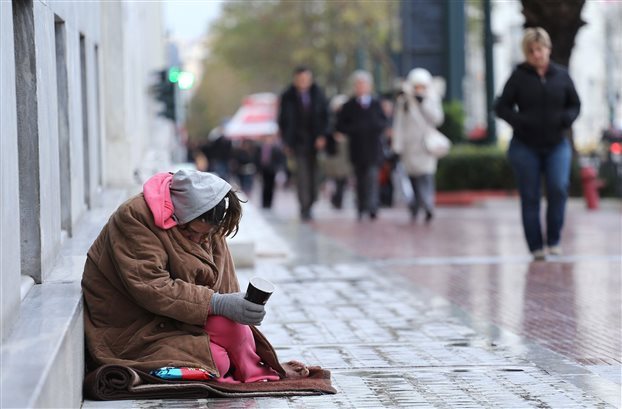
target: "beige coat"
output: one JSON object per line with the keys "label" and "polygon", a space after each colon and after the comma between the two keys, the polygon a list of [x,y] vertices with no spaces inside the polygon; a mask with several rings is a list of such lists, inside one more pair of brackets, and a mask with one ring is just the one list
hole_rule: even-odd
{"label": "beige coat", "polygon": [[[200,245],[185,238],[176,227],[165,231],[154,225],[153,217],[143,197],[140,193],[126,202],[113,214],[88,252],[82,283],[85,306],[85,329],[88,352],[96,364],[120,364],[146,370],[167,366],[186,366],[203,368],[219,376],[210,351],[208,335],[204,333],[203,326],[207,318],[212,292],[228,293],[240,291],[231,256],[224,238],[214,238],[212,242]],[[285,370],[278,364],[275,352],[263,335],[251,326],[257,342],[257,352],[266,363],[283,375]]]}
{"label": "beige coat", "polygon": [[[434,94],[430,92],[421,105],[411,94],[405,93],[398,98],[394,112],[392,147],[393,151],[400,155],[400,159],[407,173],[411,176],[420,176],[426,174],[435,174],[437,166],[437,159],[426,151],[423,139],[428,132],[441,124],[444,118],[442,106],[439,98]],[[404,106],[407,102],[409,112],[404,112]]]}

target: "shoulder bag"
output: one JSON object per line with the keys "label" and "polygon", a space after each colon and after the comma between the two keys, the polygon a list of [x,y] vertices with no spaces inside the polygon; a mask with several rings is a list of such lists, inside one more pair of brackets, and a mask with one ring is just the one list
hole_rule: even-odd
{"label": "shoulder bag", "polygon": [[452,144],[450,140],[443,134],[435,128],[432,128],[426,135],[423,140],[424,146],[428,153],[437,158],[441,158],[447,155],[451,148]]}

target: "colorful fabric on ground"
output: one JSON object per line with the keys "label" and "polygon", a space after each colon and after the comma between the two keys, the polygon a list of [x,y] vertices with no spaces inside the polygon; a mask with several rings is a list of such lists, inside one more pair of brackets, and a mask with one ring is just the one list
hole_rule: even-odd
{"label": "colorful fabric on ground", "polygon": [[179,367],[164,367],[151,371],[150,374],[157,377],[168,380],[211,380],[215,377],[206,370],[201,368]]}

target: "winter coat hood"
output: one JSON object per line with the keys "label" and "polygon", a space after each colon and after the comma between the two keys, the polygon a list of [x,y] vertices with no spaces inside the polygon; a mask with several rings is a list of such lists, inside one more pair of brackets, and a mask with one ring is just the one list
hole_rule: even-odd
{"label": "winter coat hood", "polygon": [[170,188],[173,177],[173,173],[158,173],[147,180],[143,186],[143,192],[144,198],[153,216],[155,225],[160,228],[165,229],[170,229],[178,224],[174,217],[174,207],[171,199]]}

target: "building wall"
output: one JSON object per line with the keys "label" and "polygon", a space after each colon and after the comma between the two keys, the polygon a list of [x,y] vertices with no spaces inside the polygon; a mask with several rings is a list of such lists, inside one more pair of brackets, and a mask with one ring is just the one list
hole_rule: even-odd
{"label": "building wall", "polygon": [[[2,339],[6,337],[19,314],[20,286],[24,275],[29,275],[39,284],[49,280],[64,240],[70,238],[101,190],[109,186],[129,186],[135,183],[134,172],[145,164],[145,157],[157,156],[162,167],[171,162],[166,147],[172,136],[171,129],[155,118],[156,105],[148,91],[151,72],[164,67],[164,32],[160,4],[140,2],[55,2],[44,0],[0,1],[1,121],[2,125],[0,157],[1,227],[2,232],[0,270],[2,301],[0,308]],[[32,137],[31,156],[23,156],[22,137],[25,133]],[[27,17],[13,25],[16,10],[27,11]],[[16,47],[25,51],[19,61],[14,60]],[[156,140],[157,154],[147,152]],[[22,70],[23,65],[32,68],[32,75]],[[20,192],[26,192],[25,200],[20,200]]]}
{"label": "building wall", "polygon": [[21,261],[20,254],[19,202],[19,185],[16,177],[18,170],[17,120],[16,103],[14,51],[13,42],[13,25],[12,8],[10,2],[0,2],[0,122],[2,129],[0,133],[0,196],[1,203],[0,214],[0,291],[2,303],[0,307],[0,331],[3,339],[17,318],[15,312],[18,311],[20,299],[20,283],[21,279],[20,268]]}
{"label": "building wall", "polygon": [[[622,69],[620,62],[622,50],[610,48],[606,30],[607,18],[614,17],[616,22],[611,26],[615,31],[610,34],[612,38],[620,38],[622,34],[622,27],[619,20],[622,15],[622,4],[618,2],[599,2],[587,1],[582,11],[582,19],[588,23],[580,29],[576,37],[574,47],[569,66],[569,70],[582,101],[581,112],[573,128],[577,146],[587,150],[594,150],[602,135],[602,131],[609,126],[609,115],[608,96],[609,86],[615,87],[618,94],[622,93],[622,86],[620,82],[608,84],[608,78],[614,73],[619,73]],[[618,62],[617,67],[613,65],[608,65],[609,57],[617,58]]]}
{"label": "building wall", "polygon": [[[102,47],[104,62],[104,104],[105,118],[104,123],[105,135],[105,183],[111,186],[124,186],[139,181],[141,173],[153,173],[153,169],[145,171],[145,167],[151,168],[152,158],[157,156],[160,168],[171,162],[167,151],[170,147],[173,128],[167,122],[157,118],[157,104],[148,94],[149,87],[154,81],[154,72],[165,67],[165,44],[162,34],[164,30],[160,8],[149,4],[134,2],[112,3],[103,10],[102,19]],[[116,28],[111,23],[121,18],[126,20],[126,27]],[[127,27],[141,27],[141,30],[127,30]]]}
{"label": "building wall", "polygon": [[[61,204],[59,173],[58,113],[54,19],[54,13],[46,4],[39,1],[34,1],[35,57],[36,70],[39,158],[39,192],[41,249],[40,272],[34,271],[29,272],[39,282],[44,281],[49,270],[60,247],[61,232],[60,223]],[[68,73],[72,70],[71,29],[67,27],[66,36],[67,60],[66,64]],[[69,126],[70,148],[74,142],[72,137],[74,133],[70,119]],[[72,102],[73,96],[69,87],[68,99]],[[69,104],[69,119],[74,116]],[[74,156],[70,158],[72,166]],[[70,84],[71,77],[67,76]]]}

